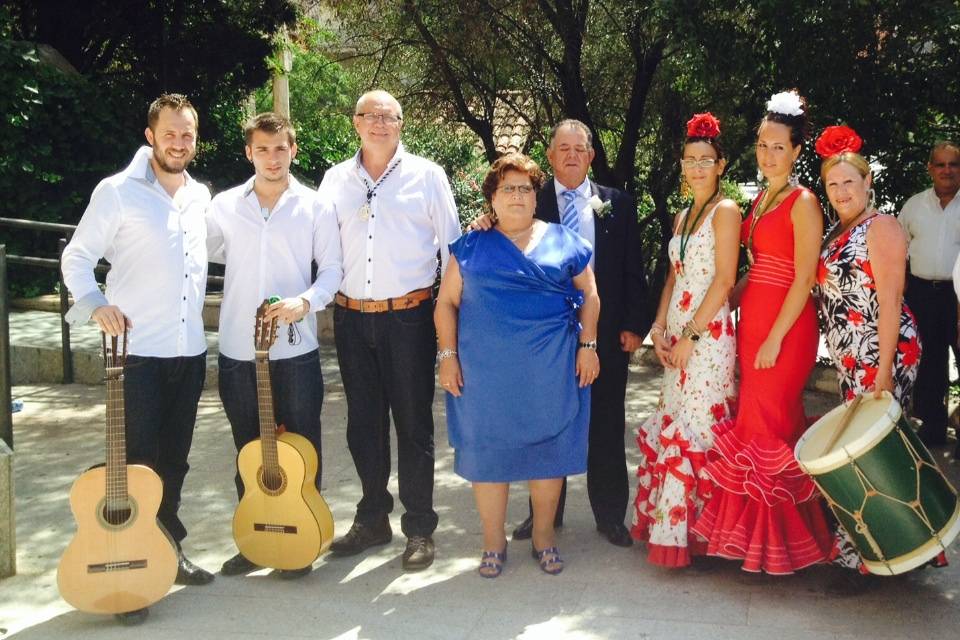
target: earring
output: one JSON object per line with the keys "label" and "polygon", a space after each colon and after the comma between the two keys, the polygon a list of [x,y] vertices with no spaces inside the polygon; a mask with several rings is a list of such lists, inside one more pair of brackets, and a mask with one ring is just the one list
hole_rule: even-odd
{"label": "earring", "polygon": [[876,197],[875,190],[871,187],[867,192],[867,196],[868,200],[867,205],[868,210],[872,210],[875,209],[875,203]]}
{"label": "earring", "polygon": [[825,213],[827,220],[829,224],[828,229],[836,225],[839,220],[839,218],[832,206],[828,200],[827,207]]}
{"label": "earring", "polygon": [[681,173],[680,180],[680,189],[679,189],[681,197],[685,199],[689,198],[691,195],[691,189],[689,184],[683,175]]}
{"label": "earring", "polygon": [[788,178],[788,183],[791,187],[796,188],[799,184],[799,179],[797,174],[792,170]]}
{"label": "earring", "polygon": [[756,181],[758,185],[763,183],[764,181],[764,176],[761,170],[758,167],[757,172],[757,176]]}

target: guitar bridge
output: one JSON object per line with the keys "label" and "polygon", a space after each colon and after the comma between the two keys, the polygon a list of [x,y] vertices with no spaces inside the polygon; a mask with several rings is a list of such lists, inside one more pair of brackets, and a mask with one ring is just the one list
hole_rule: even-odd
{"label": "guitar bridge", "polygon": [[265,523],[254,523],[254,531],[271,533],[292,534],[297,534],[297,526]]}
{"label": "guitar bridge", "polygon": [[102,573],[140,569],[147,568],[147,559],[139,559],[141,560],[121,561],[109,562],[105,563],[91,564],[87,565],[87,569],[88,573]]}

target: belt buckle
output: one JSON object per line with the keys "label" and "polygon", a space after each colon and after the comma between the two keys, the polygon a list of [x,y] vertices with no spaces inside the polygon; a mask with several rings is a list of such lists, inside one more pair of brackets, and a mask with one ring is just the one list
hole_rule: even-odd
{"label": "belt buckle", "polygon": [[359,302],[359,311],[362,313],[366,312],[365,311],[365,304],[366,300],[365,299],[361,299],[357,302]]}

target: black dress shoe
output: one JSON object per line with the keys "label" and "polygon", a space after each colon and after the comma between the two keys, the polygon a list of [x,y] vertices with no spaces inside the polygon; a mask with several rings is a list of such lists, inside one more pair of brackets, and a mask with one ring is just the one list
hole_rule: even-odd
{"label": "black dress shoe", "polygon": [[597,524],[597,531],[606,538],[612,544],[622,547],[629,547],[633,545],[633,540],[625,526],[621,523],[607,524]]}
{"label": "black dress shoe", "polygon": [[330,546],[330,552],[336,556],[350,556],[358,554],[368,548],[389,543],[392,539],[392,532],[388,520],[384,519],[379,525],[369,526],[355,521],[348,532],[340,538],[332,542]]}
{"label": "black dress shoe", "polygon": [[[527,517],[524,521],[513,530],[512,535],[512,540],[526,540],[532,538],[533,522],[532,515]],[[563,524],[562,516],[557,516],[554,520],[554,529],[562,528]]]}
{"label": "black dress shoe", "polygon": [[405,550],[402,556],[402,567],[404,571],[417,571],[425,569],[431,565],[434,561],[435,549],[434,543],[431,537],[427,536],[411,536],[408,540]]}
{"label": "black dress shoe", "polygon": [[291,580],[303,577],[309,574],[313,568],[311,564],[302,568],[290,570],[280,570],[278,578],[285,580]]}
{"label": "black dress shoe", "polygon": [[214,580],[214,575],[198,566],[194,564],[183,554],[182,550],[178,550],[178,569],[175,583],[181,585],[195,586],[208,584]]}
{"label": "black dress shoe", "polygon": [[221,574],[225,576],[234,576],[249,573],[255,570],[262,568],[248,559],[241,553],[237,554],[224,562],[221,568]]}
{"label": "black dress shoe", "polygon": [[148,618],[149,612],[149,608],[142,608],[132,611],[114,614],[115,619],[123,626],[136,626],[141,624]]}

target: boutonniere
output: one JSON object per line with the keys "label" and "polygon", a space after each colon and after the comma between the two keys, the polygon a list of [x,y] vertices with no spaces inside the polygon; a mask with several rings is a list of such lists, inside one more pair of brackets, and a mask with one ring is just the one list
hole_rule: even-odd
{"label": "boutonniere", "polygon": [[603,218],[610,214],[612,210],[612,201],[602,201],[598,195],[592,195],[588,202],[589,205],[598,218]]}

